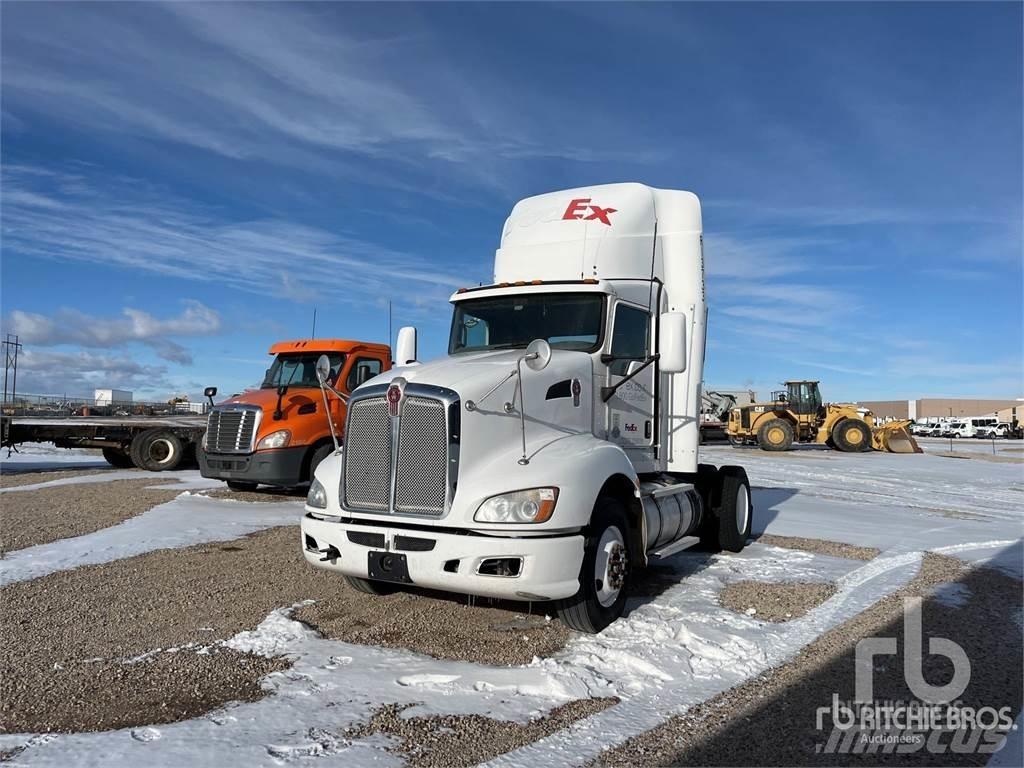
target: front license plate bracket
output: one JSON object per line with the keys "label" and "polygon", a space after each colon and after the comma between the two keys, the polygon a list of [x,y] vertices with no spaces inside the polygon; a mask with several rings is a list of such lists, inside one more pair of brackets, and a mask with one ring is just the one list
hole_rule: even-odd
{"label": "front license plate bracket", "polygon": [[407,584],[413,583],[409,575],[406,555],[398,553],[372,551],[368,553],[368,574],[370,579]]}

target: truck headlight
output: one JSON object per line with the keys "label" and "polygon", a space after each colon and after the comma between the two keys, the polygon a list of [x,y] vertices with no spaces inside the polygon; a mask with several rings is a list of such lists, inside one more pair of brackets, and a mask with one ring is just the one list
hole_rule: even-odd
{"label": "truck headlight", "polygon": [[258,450],[283,448],[289,444],[291,436],[290,431],[286,430],[280,430],[269,434],[262,438],[258,443],[256,449]]}
{"label": "truck headlight", "polygon": [[556,504],[558,495],[558,487],[544,487],[517,491],[488,498],[483,502],[475,513],[474,520],[478,522],[497,523],[543,523],[550,519]]}
{"label": "truck headlight", "polygon": [[318,480],[314,478],[307,493],[307,503],[310,507],[324,509],[327,507],[327,496],[325,488]]}

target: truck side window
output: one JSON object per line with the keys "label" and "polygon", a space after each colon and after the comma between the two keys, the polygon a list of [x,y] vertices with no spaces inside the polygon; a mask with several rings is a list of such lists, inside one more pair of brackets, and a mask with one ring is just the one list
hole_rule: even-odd
{"label": "truck side window", "polygon": [[629,364],[633,360],[643,360],[647,358],[648,338],[648,315],[646,311],[634,308],[621,303],[616,306],[611,352],[614,357],[627,359],[617,359],[611,362],[610,367],[611,373],[622,376],[626,374]]}
{"label": "truck side window", "polygon": [[354,390],[357,386],[371,378],[380,374],[382,367],[380,360],[372,358],[357,358],[350,371],[346,384],[346,388],[350,391]]}

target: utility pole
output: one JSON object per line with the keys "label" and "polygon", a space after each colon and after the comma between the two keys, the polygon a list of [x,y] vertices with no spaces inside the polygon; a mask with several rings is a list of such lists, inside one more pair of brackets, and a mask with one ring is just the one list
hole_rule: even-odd
{"label": "utility pole", "polygon": [[[22,346],[19,340],[19,336],[8,333],[2,344],[4,348],[5,369],[4,376],[3,404],[6,406],[9,400],[13,404],[16,398],[17,374],[17,368],[19,352]],[[13,380],[9,398],[8,391],[8,377],[11,373]]]}

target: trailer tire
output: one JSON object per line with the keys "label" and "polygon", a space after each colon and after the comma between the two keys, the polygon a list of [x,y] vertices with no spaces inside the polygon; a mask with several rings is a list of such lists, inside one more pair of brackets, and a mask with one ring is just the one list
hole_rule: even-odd
{"label": "trailer tire", "polygon": [[357,591],[362,593],[380,596],[392,594],[400,588],[398,585],[388,582],[384,582],[346,575],[343,576],[348,585]]}
{"label": "trailer tire", "polygon": [[631,575],[629,554],[631,531],[623,504],[615,497],[603,496],[598,498],[586,536],[585,549],[579,577],[580,587],[575,596],[556,602],[556,610],[563,623],[571,629],[591,634],[600,632],[622,615]]}
{"label": "trailer tire", "polygon": [[788,451],[792,445],[794,437],[793,426],[783,418],[772,418],[764,423],[757,432],[758,445],[765,451]]}
{"label": "trailer tire", "polygon": [[847,418],[840,422],[832,432],[833,443],[842,452],[859,452],[867,450],[871,444],[871,431],[867,423],[860,419],[854,418]]}
{"label": "trailer tire", "polygon": [[133,462],[137,467],[151,471],[164,471],[176,469],[181,463],[184,457],[184,447],[181,440],[172,432],[158,428],[145,431],[135,437],[131,443],[130,454]]}
{"label": "trailer tire", "polygon": [[135,465],[130,455],[121,448],[108,447],[102,449],[102,454],[104,458],[112,467],[125,469],[128,468],[133,468]]}

